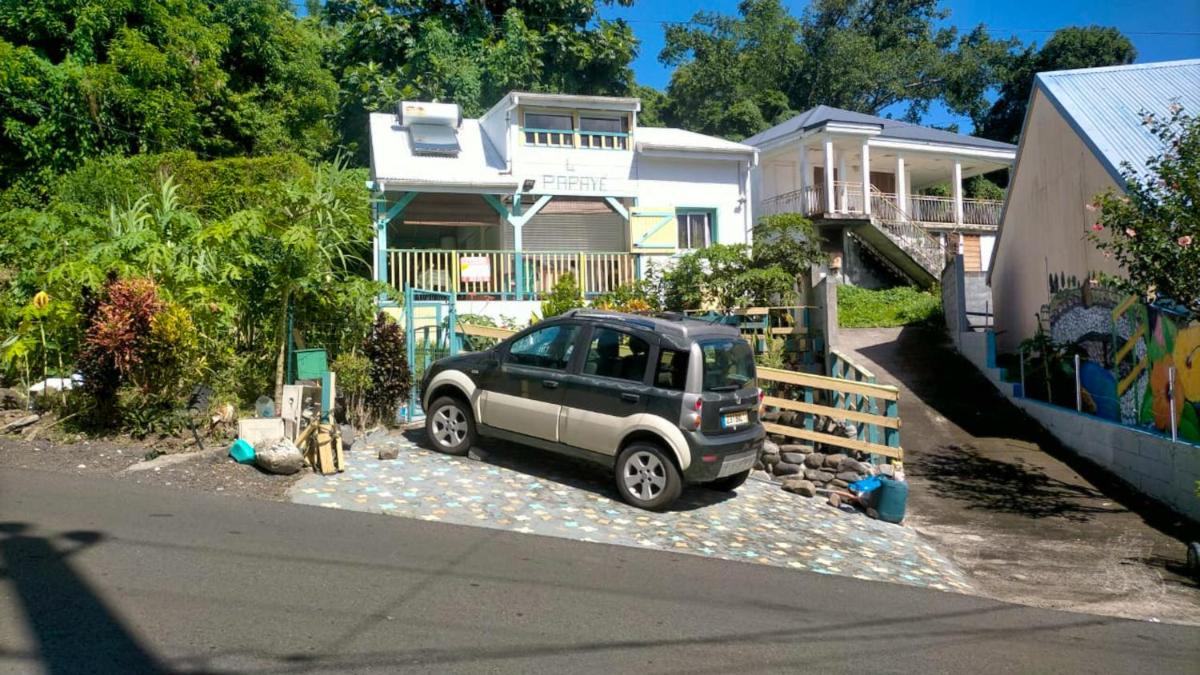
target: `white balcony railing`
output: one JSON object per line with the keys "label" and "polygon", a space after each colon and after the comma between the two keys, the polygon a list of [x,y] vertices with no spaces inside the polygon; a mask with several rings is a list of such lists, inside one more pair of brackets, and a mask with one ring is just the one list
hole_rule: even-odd
{"label": "white balcony railing", "polygon": [[[821,184],[767,198],[760,202],[760,214],[800,213],[809,216],[833,213],[863,213],[862,184],[849,181],[834,181],[834,209],[825,208],[825,192]],[[907,209],[903,211],[909,220],[920,223],[939,224],[955,224],[953,198],[919,195],[910,195],[907,200]],[[1003,204],[1000,200],[963,199],[963,224],[977,226],[998,226]],[[898,209],[898,201],[895,194],[884,194],[893,206]],[[873,198],[872,207],[876,204]]]}

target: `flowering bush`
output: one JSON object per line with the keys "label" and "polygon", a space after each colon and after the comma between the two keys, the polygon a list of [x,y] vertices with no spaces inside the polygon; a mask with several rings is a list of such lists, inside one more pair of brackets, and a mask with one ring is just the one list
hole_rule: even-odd
{"label": "flowering bush", "polygon": [[1200,120],[1186,113],[1180,105],[1174,103],[1167,118],[1145,113],[1143,123],[1162,143],[1164,151],[1147,162],[1149,172],[1139,175],[1126,165],[1126,190],[1124,195],[1112,191],[1099,195],[1088,209],[1099,214],[1088,235],[1097,246],[1121,265],[1128,278],[1116,281],[1131,291],[1152,300],[1169,299],[1200,315]]}

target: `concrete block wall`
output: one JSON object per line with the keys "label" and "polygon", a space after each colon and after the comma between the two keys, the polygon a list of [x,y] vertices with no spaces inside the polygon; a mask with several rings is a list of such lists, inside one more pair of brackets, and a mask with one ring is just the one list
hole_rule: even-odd
{"label": "concrete block wall", "polygon": [[1002,394],[1039,423],[1067,448],[1126,482],[1139,492],[1200,524],[1200,497],[1195,496],[1196,482],[1200,480],[1200,446],[1184,442],[1173,442],[1167,437],[1144,430],[1129,427],[1073,410],[1018,396],[1020,386],[1001,380],[1001,370],[995,367],[995,336],[991,331],[958,333],[954,342],[959,351],[983,373]]}

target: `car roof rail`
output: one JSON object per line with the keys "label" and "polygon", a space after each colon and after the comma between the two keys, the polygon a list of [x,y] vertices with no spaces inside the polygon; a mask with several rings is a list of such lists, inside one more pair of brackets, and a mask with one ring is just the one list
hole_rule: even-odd
{"label": "car roof rail", "polygon": [[582,308],[576,308],[565,313],[564,316],[574,318],[604,319],[623,322],[638,326],[653,331],[656,327],[655,323],[651,320],[616,312],[612,312]]}

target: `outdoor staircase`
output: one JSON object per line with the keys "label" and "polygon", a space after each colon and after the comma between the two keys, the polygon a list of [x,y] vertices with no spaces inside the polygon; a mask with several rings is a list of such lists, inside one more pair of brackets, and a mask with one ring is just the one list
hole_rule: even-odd
{"label": "outdoor staircase", "polygon": [[930,287],[938,283],[944,263],[944,255],[941,242],[927,231],[924,227],[914,221],[890,199],[872,186],[872,214],[869,220],[850,229],[851,235],[891,268],[921,287]]}

